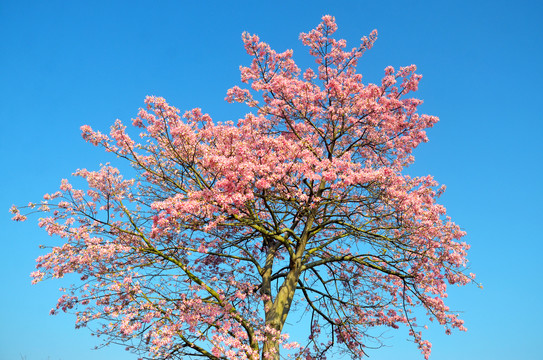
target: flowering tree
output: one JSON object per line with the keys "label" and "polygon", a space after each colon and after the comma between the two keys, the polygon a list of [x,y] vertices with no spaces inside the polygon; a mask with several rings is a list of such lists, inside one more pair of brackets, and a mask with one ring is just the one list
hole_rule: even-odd
{"label": "flowering tree", "polygon": [[[372,328],[405,326],[427,359],[432,345],[423,339],[415,318],[420,309],[447,329],[465,330],[463,323],[445,304],[447,284],[468,284],[474,276],[465,274],[467,245],[458,241],[465,235],[435,200],[443,190],[430,176],[413,178],[401,173],[413,161],[412,150],[427,139],[425,131],[439,120],[416,112],[422,101],[409,97],[421,80],[413,65],[396,70],[387,66],[381,84],[362,84],[362,76],[356,72],[357,61],[376,39],[375,31],[358,47],[346,52],[346,42],[331,37],[337,27],[332,16],[324,16],[317,28],[300,36],[317,63],[316,69],[300,70],[292,59],[292,51],[277,53],[255,35],[243,34],[246,52],[253,57],[250,67],[241,67],[242,81],[251,88],[232,87],[225,100],[247,104],[253,111],[237,122],[215,123],[197,108],[182,115],[162,98],[148,96],[133,125],[143,130],[139,144],[129,136],[124,125],[117,119],[108,136],[83,125],[83,138],[130,163],[139,176],[126,181],[117,169],[107,164],[97,171],[77,170],[74,175],[86,180],[85,190],[77,189],[63,179],[60,190],[25,208],[47,214],[38,222],[50,235],[60,237],[63,243],[37,259],[37,271],[32,273],[33,283],[77,272],[82,280],[64,293],[52,313],[75,310],[77,327],[89,326],[108,343],[121,343],[144,357],[173,359],[205,357],[211,359],[279,359],[280,347],[291,348],[290,355],[304,359],[322,359],[333,349],[350,353],[353,359],[363,357],[372,339]],[[283,327],[294,306],[308,311],[308,339],[290,343]],[[14,220],[26,219],[19,209],[13,206]]]}

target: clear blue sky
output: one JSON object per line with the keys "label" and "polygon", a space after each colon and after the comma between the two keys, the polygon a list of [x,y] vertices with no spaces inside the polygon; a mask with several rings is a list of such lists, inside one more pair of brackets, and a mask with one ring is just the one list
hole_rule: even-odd
{"label": "clear blue sky", "polygon": [[[417,175],[432,174],[449,188],[441,200],[455,221],[468,232],[467,241],[472,244],[469,265],[485,288],[468,287],[451,290],[449,303],[453,309],[462,310],[469,331],[446,336],[439,327],[427,333],[434,345],[431,360],[462,359],[541,359],[543,281],[540,266],[543,250],[542,221],[543,129],[543,7],[541,1],[115,1],[0,1],[0,120],[0,152],[2,168],[0,201],[2,237],[0,257],[0,359],[55,360],[136,359],[119,348],[91,351],[96,341],[86,330],[75,330],[72,315],[48,316],[65,281],[47,282],[31,287],[29,275],[40,252],[38,245],[49,240],[32,219],[24,224],[10,222],[9,206],[39,200],[43,193],[52,191],[77,168],[95,168],[113,158],[81,140],[79,127],[84,124],[106,131],[117,117],[127,122],[135,116],[146,95],[159,95],[183,110],[200,106],[217,121],[237,119],[245,109],[223,102],[227,88],[239,82],[238,65],[249,63],[241,42],[242,31],[254,32],[278,50],[294,48],[296,60],[307,66],[309,59],[298,39],[299,33],[313,28],[324,14],[335,15],[339,28],[338,35],[355,47],[360,37],[377,28],[380,36],[373,49],[366,53],[359,66],[367,81],[379,81],[385,67],[416,64],[424,76],[418,96],[425,100],[422,111],[442,118],[429,133],[430,141],[415,152],[416,164],[409,170]],[[416,346],[406,341],[406,329],[386,333],[390,346],[370,353],[373,359],[421,359]]]}

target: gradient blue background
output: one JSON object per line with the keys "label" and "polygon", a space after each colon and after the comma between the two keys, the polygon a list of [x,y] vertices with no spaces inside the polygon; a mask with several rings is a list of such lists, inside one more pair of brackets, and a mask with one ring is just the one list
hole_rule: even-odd
{"label": "gradient blue background", "polygon": [[[359,67],[367,82],[378,82],[386,65],[400,66],[415,63],[424,76],[418,96],[426,101],[421,111],[441,117],[441,121],[429,132],[430,142],[416,150],[416,163],[409,171],[416,175],[432,174],[449,188],[441,200],[455,221],[468,232],[470,267],[484,287],[452,288],[449,299],[450,308],[462,311],[469,331],[446,336],[441,328],[433,328],[426,335],[434,343],[432,360],[459,359],[542,359],[542,243],[543,107],[542,76],[543,54],[543,6],[538,1],[204,1],[34,1],[0,1],[0,120],[1,191],[0,198],[2,240],[0,250],[0,360],[136,359],[119,347],[95,351],[89,350],[98,342],[85,330],[74,330],[73,315],[48,316],[65,281],[53,281],[31,286],[29,275],[40,252],[38,245],[50,240],[37,226],[35,218],[23,224],[10,222],[9,206],[39,200],[44,192],[51,192],[77,168],[97,169],[98,165],[115,159],[81,140],[79,127],[85,123],[105,132],[117,117],[128,123],[142,105],[145,95],[159,95],[183,110],[200,106],[217,121],[236,120],[246,109],[223,102],[227,88],[239,82],[238,66],[249,62],[240,38],[242,31],[256,33],[280,52],[293,47],[297,61],[308,66],[310,59],[298,40],[298,33],[312,29],[324,14],[335,15],[339,28],[338,36],[347,39],[350,46],[357,46],[359,38],[377,27],[380,36],[373,49],[366,53]],[[407,329],[386,332],[388,347],[370,352],[372,359],[421,359],[416,346],[406,341]]]}

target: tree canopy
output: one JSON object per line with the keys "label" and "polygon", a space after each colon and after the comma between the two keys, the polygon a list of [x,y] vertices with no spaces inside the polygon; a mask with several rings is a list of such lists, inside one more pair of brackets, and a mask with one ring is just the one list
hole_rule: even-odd
{"label": "tree canopy", "polygon": [[[198,108],[182,113],[159,97],[148,97],[132,124],[141,131],[140,140],[130,135],[125,125],[117,119],[108,136],[86,125],[81,128],[84,139],[131,164],[138,176],[127,180],[109,163],[94,171],[79,169],[73,174],[87,181],[82,190],[63,179],[59,190],[22,209],[13,206],[14,220],[24,220],[33,210],[44,214],[38,225],[62,242],[37,259],[37,270],[32,273],[34,283],[76,272],[82,279],[64,292],[52,312],[75,311],[77,327],[89,327],[107,343],[121,343],[144,358],[279,359],[281,346],[293,357],[303,359],[321,359],[333,351],[342,351],[354,358],[363,357],[374,340],[373,328],[404,326],[427,359],[432,345],[423,338],[417,316],[420,311],[446,328],[464,330],[463,321],[445,305],[447,285],[473,282],[474,274],[466,274],[466,252],[469,246],[460,240],[466,234],[449,218],[437,199],[444,189],[431,176],[411,177],[401,171],[414,161],[412,151],[427,138],[425,130],[437,123],[438,117],[416,113],[422,101],[412,97],[421,79],[413,65],[395,69],[389,65],[380,84],[364,84],[356,68],[359,58],[373,45],[377,34],[374,30],[358,47],[346,51],[346,42],[332,37],[337,28],[334,18],[326,15],[316,28],[299,36],[315,60],[316,68],[302,71],[292,59],[292,50],[277,53],[255,35],[243,34],[245,49],[252,58],[251,65],[239,68],[245,88],[235,86],[227,92],[226,101],[246,104],[251,110],[240,121],[219,123]],[[294,309],[306,311],[309,337],[291,342],[283,329]]]}

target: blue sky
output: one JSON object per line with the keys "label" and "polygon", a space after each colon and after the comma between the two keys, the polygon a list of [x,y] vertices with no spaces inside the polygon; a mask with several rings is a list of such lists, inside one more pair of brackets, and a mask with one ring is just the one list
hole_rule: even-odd
{"label": "blue sky", "polygon": [[[543,36],[543,7],[539,1],[232,1],[138,1],[46,2],[17,0],[0,2],[0,120],[0,153],[2,166],[0,207],[5,213],[0,219],[3,232],[0,256],[0,279],[3,287],[0,298],[0,359],[55,360],[136,359],[121,348],[90,350],[98,342],[85,330],[75,330],[72,315],[48,316],[49,309],[55,304],[62,281],[45,282],[31,287],[29,275],[40,252],[38,245],[49,240],[32,219],[24,224],[10,222],[9,206],[39,200],[44,193],[54,191],[76,168],[95,168],[113,158],[81,140],[79,127],[84,124],[106,131],[116,118],[129,122],[143,104],[145,95],[160,95],[182,110],[200,106],[217,121],[236,120],[246,110],[223,101],[227,89],[239,81],[238,66],[250,62],[240,42],[243,30],[255,33],[277,50],[294,49],[295,59],[305,66],[311,61],[297,38],[300,32],[312,29],[324,14],[335,15],[339,28],[338,35],[354,47],[360,38],[376,28],[380,35],[373,49],[365,54],[358,68],[369,82],[379,81],[386,65],[401,66],[415,63],[424,77],[417,96],[425,100],[422,111],[442,119],[429,133],[430,141],[415,151],[416,163],[408,170],[415,175],[432,174],[449,188],[441,200],[454,220],[468,232],[470,267],[484,287],[452,288],[449,299],[450,308],[462,311],[469,332],[446,336],[439,327],[427,332],[434,345],[431,360],[462,359],[541,359],[541,336],[543,283],[540,266],[543,249],[542,222],[543,128],[542,92]],[[406,341],[406,329],[386,333],[388,346],[370,353],[372,359],[421,359],[416,346]]]}

